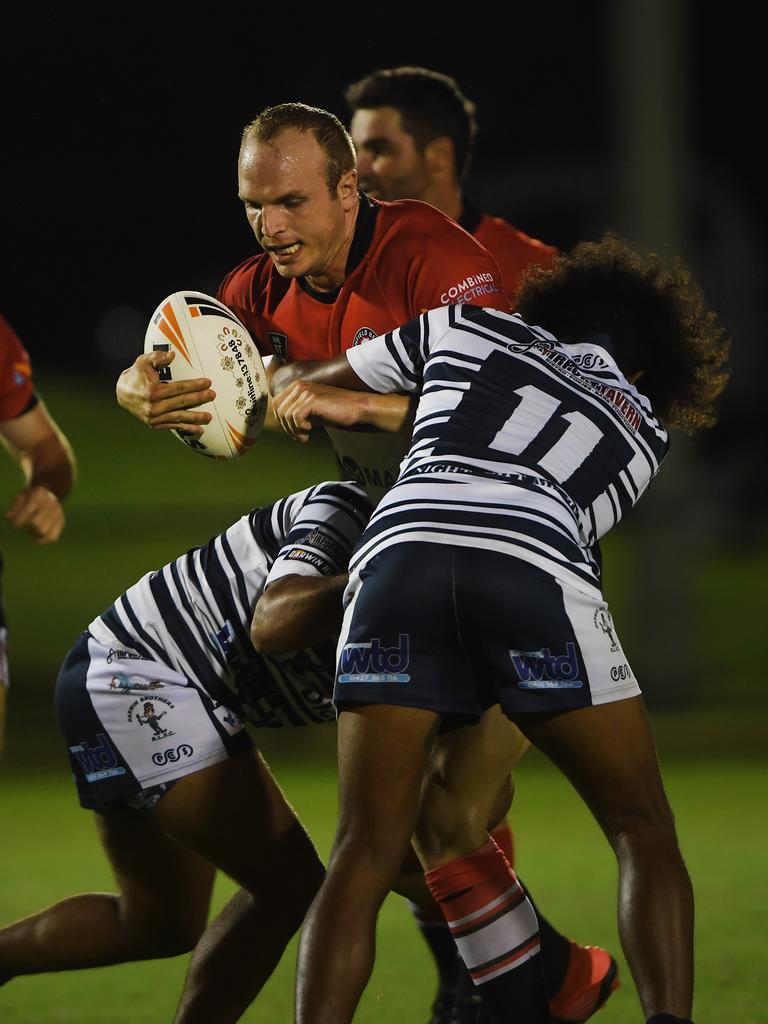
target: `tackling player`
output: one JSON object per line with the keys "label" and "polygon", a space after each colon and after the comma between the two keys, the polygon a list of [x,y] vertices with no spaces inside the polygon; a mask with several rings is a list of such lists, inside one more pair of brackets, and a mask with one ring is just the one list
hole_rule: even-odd
{"label": "tackling player", "polygon": [[[138,581],[90,624],[65,659],[57,682],[56,705],[81,803],[96,814],[100,839],[113,868],[120,893],[81,893],[0,930],[0,985],[19,975],[84,968],[181,954],[197,946],[176,1018],[177,1024],[237,1021],[272,972],[322,880],[323,868],[311,842],[244,729],[243,720],[258,728],[295,727],[335,720],[331,698],[335,647],[349,555],[372,510],[367,497],[352,483],[324,483],[250,512],[219,536]],[[216,867],[242,887],[205,931]]]}
{"label": "tackling player", "polygon": [[[411,449],[396,485],[379,505],[352,557],[334,700],[340,709],[340,822],[327,877],[303,927],[298,976],[297,1019],[301,1024],[342,1024],[349,1021],[372,968],[374,920],[414,828],[429,883],[494,1021],[550,1022],[535,915],[502,853],[488,837],[483,816],[469,818],[433,784],[419,801],[429,750],[440,723],[471,720],[496,703],[565,772],[599,821],[619,861],[619,931],[649,1024],[691,1023],[693,973],[693,899],[663,786],[640,690],[623,653],[586,549],[632,508],[656,473],[669,445],[665,423],[691,432],[715,422],[714,405],[727,380],[724,334],[686,273],[607,236],[598,244],[582,244],[548,271],[533,273],[519,298],[520,317],[462,307],[436,311],[325,365],[284,368],[273,380],[276,413],[290,434],[305,435],[318,415],[315,380],[320,383],[319,417],[331,420],[328,385],[421,393]],[[464,766],[494,770],[497,754],[476,743]]]}
{"label": "tackling player", "polygon": [[[25,478],[25,485],[14,498],[6,513],[6,520],[13,528],[26,530],[38,544],[57,542],[66,522],[61,502],[71,490],[75,475],[75,460],[69,443],[50,415],[32,385],[30,358],[9,324],[0,315],[0,439],[10,454],[19,464]],[[0,753],[4,745],[6,691],[8,685],[7,630],[0,591]],[[0,554],[0,573],[2,569],[2,558]]]}
{"label": "tackling player", "polygon": [[[375,72],[350,85],[344,94],[352,112],[350,130],[356,149],[361,188],[368,194],[384,200],[413,199],[428,202],[459,223],[489,250],[501,269],[503,286],[514,303],[523,272],[532,265],[551,266],[558,250],[528,236],[508,222],[481,211],[463,191],[477,129],[474,104],[462,93],[456,81],[447,75],[420,67],[400,67]],[[417,922],[435,960],[440,982],[430,1024],[463,1024],[464,1016],[474,1024],[480,1024],[472,980],[463,968],[441,913],[425,919],[419,909],[414,910]],[[580,983],[578,979],[612,970],[608,954],[596,947],[581,947],[566,940],[542,919],[543,940],[549,960],[559,962],[568,973],[568,986]],[[505,819],[494,831],[494,840],[502,847],[511,865],[515,866],[515,846],[509,822]],[[507,743],[516,742],[519,760],[529,745],[510,722],[496,719],[495,728],[508,732]]]}

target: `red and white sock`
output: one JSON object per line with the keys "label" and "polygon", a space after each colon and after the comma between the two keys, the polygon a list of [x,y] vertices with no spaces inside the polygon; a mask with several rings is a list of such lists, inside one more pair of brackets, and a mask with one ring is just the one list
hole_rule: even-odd
{"label": "red and white sock", "polygon": [[507,859],[510,868],[515,869],[515,852],[514,837],[509,824],[506,820],[489,833],[491,837]]}
{"label": "red and white sock", "polygon": [[510,1007],[514,1007],[520,1019],[533,1024],[547,1024],[549,1017],[547,994],[541,967],[538,925],[535,913],[506,858],[494,841],[489,838],[488,842],[472,853],[427,872],[425,876],[432,894],[440,905],[457,946],[484,1003],[495,1021],[509,1020]]}

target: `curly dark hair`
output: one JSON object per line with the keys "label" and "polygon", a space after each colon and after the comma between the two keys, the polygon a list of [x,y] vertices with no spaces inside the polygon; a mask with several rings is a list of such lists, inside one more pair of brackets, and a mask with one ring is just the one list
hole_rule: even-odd
{"label": "curly dark hair", "polygon": [[636,247],[608,232],[597,242],[580,242],[571,252],[560,256],[551,268],[531,267],[525,275],[517,301],[517,310],[528,323],[541,325],[567,344],[592,331],[610,335],[619,365],[626,376],[643,371],[637,387],[650,399],[656,414],[668,425],[690,433],[717,423],[715,403],[727,383],[730,342],[715,313],[706,305],[702,293],[680,261],[667,267],[658,254]]}

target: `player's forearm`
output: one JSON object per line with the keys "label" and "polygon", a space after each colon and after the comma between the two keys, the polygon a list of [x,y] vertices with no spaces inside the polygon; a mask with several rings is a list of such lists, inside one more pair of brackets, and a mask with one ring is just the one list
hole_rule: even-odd
{"label": "player's forearm", "polygon": [[27,487],[44,487],[61,499],[65,498],[71,490],[76,476],[76,464],[74,454],[68,441],[60,432],[56,431],[23,451],[17,451],[17,456],[26,480]]}
{"label": "player's forearm", "polygon": [[342,622],[342,597],[348,578],[346,574],[329,577],[288,576],[276,581],[257,602],[251,625],[251,639],[256,651],[267,654],[279,654],[300,649],[329,639],[337,634]]}
{"label": "player's forearm", "polygon": [[356,426],[360,429],[367,429],[385,432],[397,433],[412,425],[417,405],[417,399],[403,395],[386,395],[366,392],[359,395],[359,418]]}
{"label": "player's forearm", "polygon": [[280,367],[273,375],[270,382],[270,391],[273,396],[277,395],[294,381],[305,380],[326,385],[358,391],[368,390],[361,380],[354,372],[344,354],[325,361],[316,360],[295,362]]}

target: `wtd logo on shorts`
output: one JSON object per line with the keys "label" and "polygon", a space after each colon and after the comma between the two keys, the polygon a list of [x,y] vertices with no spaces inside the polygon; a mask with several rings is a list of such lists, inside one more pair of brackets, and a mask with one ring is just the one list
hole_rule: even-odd
{"label": "wtd logo on shorts", "polygon": [[91,746],[84,741],[69,748],[71,752],[79,763],[88,782],[101,781],[105,779],[126,774],[126,768],[118,763],[118,756],[108,737],[103,733],[98,733],[96,745]]}
{"label": "wtd logo on shorts", "polygon": [[577,678],[579,670],[575,644],[569,641],[566,646],[566,653],[562,655],[553,654],[549,648],[533,651],[508,651],[518,677],[518,687],[525,689],[577,689],[583,687],[583,681]]}
{"label": "wtd logo on shorts", "polygon": [[372,638],[371,642],[346,644],[342,650],[339,665],[338,683],[360,683],[409,682],[412,677],[405,671],[409,664],[409,635],[399,634],[397,646],[385,647],[379,638]]}

